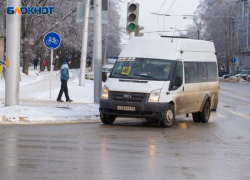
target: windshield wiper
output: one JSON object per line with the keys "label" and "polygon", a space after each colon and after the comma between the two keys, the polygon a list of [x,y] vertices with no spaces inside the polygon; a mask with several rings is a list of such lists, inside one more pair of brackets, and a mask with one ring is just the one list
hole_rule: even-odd
{"label": "windshield wiper", "polygon": [[[111,74],[115,74],[128,77],[129,79],[133,79],[131,77],[124,74],[117,73],[113,73]],[[112,77],[112,76],[111,75],[111,77]]]}
{"label": "windshield wiper", "polygon": [[153,77],[141,74],[132,74],[136,76],[146,77],[150,78],[154,80],[159,80],[157,79],[156,79]]}

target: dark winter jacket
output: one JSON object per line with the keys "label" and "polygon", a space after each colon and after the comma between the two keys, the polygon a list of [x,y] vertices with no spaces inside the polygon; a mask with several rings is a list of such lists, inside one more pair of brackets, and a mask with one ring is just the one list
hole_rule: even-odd
{"label": "dark winter jacket", "polygon": [[66,82],[69,78],[69,67],[67,62],[65,62],[67,61],[63,62],[63,64],[61,68],[61,80],[66,80]]}

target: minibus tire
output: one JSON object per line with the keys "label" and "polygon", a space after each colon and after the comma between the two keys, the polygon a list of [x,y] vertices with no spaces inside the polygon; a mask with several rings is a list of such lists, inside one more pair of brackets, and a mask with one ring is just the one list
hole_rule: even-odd
{"label": "minibus tire", "polygon": [[100,118],[101,116],[101,121],[105,124],[111,125],[112,124],[115,122],[116,117],[114,116],[101,115]]}
{"label": "minibus tire", "polygon": [[196,113],[192,113],[193,119],[193,121],[197,123],[200,122],[201,122],[200,117],[200,113],[198,112]]}
{"label": "minibus tire", "polygon": [[[175,114],[173,105],[169,104],[168,103],[165,113],[164,117],[161,121],[160,119],[160,126],[163,128],[168,128],[172,126],[175,120]],[[171,120],[169,119],[171,122],[168,122],[167,120],[167,116],[171,118]]]}
{"label": "minibus tire", "polygon": [[210,103],[211,102],[207,101],[204,106],[202,112],[200,114],[200,121],[203,123],[208,123],[210,117],[211,111],[210,107]]}

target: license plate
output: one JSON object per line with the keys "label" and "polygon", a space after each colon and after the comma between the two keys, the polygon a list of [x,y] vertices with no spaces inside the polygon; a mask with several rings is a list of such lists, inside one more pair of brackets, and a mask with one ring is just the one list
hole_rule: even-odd
{"label": "license plate", "polygon": [[137,109],[135,107],[125,106],[117,106],[117,110],[128,111],[134,111]]}

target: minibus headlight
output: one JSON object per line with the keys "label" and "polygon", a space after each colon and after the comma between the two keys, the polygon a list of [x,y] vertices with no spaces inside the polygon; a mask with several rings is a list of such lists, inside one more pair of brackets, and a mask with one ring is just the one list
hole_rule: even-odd
{"label": "minibus headlight", "polygon": [[105,86],[104,86],[102,90],[101,98],[107,100],[108,100],[109,89]]}
{"label": "minibus headlight", "polygon": [[150,96],[148,102],[156,103],[159,102],[160,95],[161,89],[153,91],[150,93]]}

